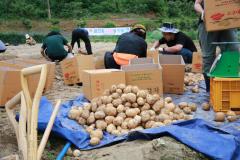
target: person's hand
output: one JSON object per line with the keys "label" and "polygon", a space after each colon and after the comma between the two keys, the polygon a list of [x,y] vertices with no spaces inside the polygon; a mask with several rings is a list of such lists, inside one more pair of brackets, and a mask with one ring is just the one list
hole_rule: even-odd
{"label": "person's hand", "polygon": [[158,50],[161,52],[163,52],[163,48],[159,47]]}
{"label": "person's hand", "polygon": [[204,11],[202,11],[201,16],[201,20],[205,21],[204,20],[204,15],[205,17]]}
{"label": "person's hand", "polygon": [[149,50],[151,51],[155,51],[155,48],[153,47]]}

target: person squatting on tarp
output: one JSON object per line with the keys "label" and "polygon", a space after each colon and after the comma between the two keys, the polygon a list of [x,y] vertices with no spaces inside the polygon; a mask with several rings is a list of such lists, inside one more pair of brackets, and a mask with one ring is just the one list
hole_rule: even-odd
{"label": "person squatting on tarp", "polygon": [[6,47],[4,43],[0,40],[0,53],[1,53],[5,52],[7,48]]}
{"label": "person squatting on tarp", "polygon": [[[216,57],[216,49],[217,45],[213,45],[212,42],[237,42],[237,29],[230,29],[218,31],[207,32],[205,27],[204,18],[204,1],[202,0],[196,0],[195,3],[194,7],[196,12],[200,14],[198,29],[199,34],[199,41],[202,52],[203,64],[203,73],[205,81],[206,87],[206,91],[209,92],[210,90],[210,78],[206,75],[208,74],[213,63]],[[220,45],[221,52],[230,51],[238,51],[239,49],[239,45],[235,44],[231,44],[227,45]]]}
{"label": "person squatting on tarp", "polygon": [[127,65],[131,59],[138,58],[146,57],[147,48],[147,44],[145,40],[146,38],[146,28],[142,25],[141,24],[137,24],[130,30],[132,31],[122,34],[118,39],[115,48],[113,52],[106,52],[104,58],[105,68],[108,69],[114,68],[119,70],[122,65]]}
{"label": "person squatting on tarp", "polygon": [[[51,61],[61,61],[65,59],[66,58],[71,58],[72,56],[72,48],[70,44],[68,44],[68,41],[57,31],[51,31],[45,38],[43,42],[43,44],[41,48],[41,54],[47,59]],[[65,50],[64,46],[66,46],[68,47],[68,51]]]}
{"label": "person squatting on tarp", "polygon": [[[181,32],[171,23],[163,23],[162,27],[159,30],[162,32],[163,36],[159,41],[156,41],[151,49],[152,51],[158,48],[159,52],[163,54],[182,55],[183,59],[184,59],[185,63],[192,63],[192,56],[193,52],[197,52],[197,49],[192,39],[182,32]],[[167,47],[163,48],[159,46],[166,43]]]}
{"label": "person squatting on tarp", "polygon": [[35,45],[36,43],[36,41],[32,38],[34,37],[32,37],[28,34],[25,35],[26,40],[26,44],[31,45]]}
{"label": "person squatting on tarp", "polygon": [[80,44],[80,40],[83,40],[84,41],[87,52],[88,56],[89,55],[93,54],[92,51],[91,43],[89,38],[89,34],[87,30],[83,28],[77,28],[72,31],[72,36],[71,47],[74,48],[74,45],[77,41],[78,48],[81,53]]}

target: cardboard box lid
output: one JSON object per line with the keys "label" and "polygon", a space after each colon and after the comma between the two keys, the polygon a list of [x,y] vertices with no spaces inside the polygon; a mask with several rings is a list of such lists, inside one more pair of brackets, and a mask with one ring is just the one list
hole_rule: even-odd
{"label": "cardboard box lid", "polygon": [[181,55],[159,55],[159,61],[160,65],[185,65],[185,63]]}
{"label": "cardboard box lid", "polygon": [[124,71],[142,71],[146,70],[161,69],[161,66],[159,64],[155,64],[153,60],[153,58],[139,58],[131,60],[129,65],[125,65],[121,66],[121,69]]}
{"label": "cardboard box lid", "polygon": [[154,62],[153,58],[133,58],[135,59],[130,60],[130,65],[139,64],[153,64]]}
{"label": "cardboard box lid", "polygon": [[83,71],[89,74],[101,74],[105,73],[118,72],[123,72],[123,71],[116,69],[99,69],[95,70],[85,70]]}

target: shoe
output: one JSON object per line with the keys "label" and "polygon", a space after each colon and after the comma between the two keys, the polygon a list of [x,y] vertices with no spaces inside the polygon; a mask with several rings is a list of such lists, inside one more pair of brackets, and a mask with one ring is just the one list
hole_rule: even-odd
{"label": "shoe", "polygon": [[210,92],[210,78],[205,74],[203,74],[205,82],[206,88],[206,92]]}

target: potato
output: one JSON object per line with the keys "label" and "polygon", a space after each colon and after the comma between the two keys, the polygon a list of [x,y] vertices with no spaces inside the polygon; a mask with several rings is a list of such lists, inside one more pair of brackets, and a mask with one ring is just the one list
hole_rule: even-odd
{"label": "potato", "polygon": [[94,127],[92,126],[90,126],[86,128],[86,131],[90,134],[94,129]]}
{"label": "potato", "polygon": [[117,111],[119,113],[124,112],[125,111],[125,107],[121,104],[119,106],[118,104]]}
{"label": "potato", "polygon": [[123,90],[127,87],[126,86],[125,84],[119,84],[118,86],[117,84],[117,88]]}
{"label": "potato", "polygon": [[230,122],[233,122],[237,120],[237,116],[236,115],[234,116],[227,116],[227,120]]}
{"label": "potato", "polygon": [[116,118],[113,116],[107,116],[105,117],[105,121],[108,125],[114,122],[112,121]]}
{"label": "potato", "polygon": [[156,101],[157,100],[153,97],[155,96],[153,96],[149,94],[148,94],[146,98],[147,103],[151,105],[153,105]]}
{"label": "potato", "polygon": [[138,112],[135,108],[131,108],[127,110],[126,111],[126,115],[129,117],[135,117],[138,113]]}
{"label": "potato", "polygon": [[130,108],[132,104],[129,102],[127,102],[123,105],[126,107]]}
{"label": "potato", "polygon": [[122,104],[122,102],[120,98],[116,99],[115,98],[112,102],[113,106],[117,107]]}
{"label": "potato", "polygon": [[97,111],[96,113],[95,111],[94,117],[95,115],[95,119],[99,120],[100,119],[104,119],[106,115],[105,114],[103,111]]}
{"label": "potato", "polygon": [[185,120],[189,120],[193,119],[193,116],[191,115],[185,115],[184,118]]}
{"label": "potato", "polygon": [[104,111],[106,107],[107,106],[103,104],[99,106],[96,111]]}
{"label": "potato", "polygon": [[171,103],[172,102],[172,98],[170,97],[166,97],[165,100],[166,103]]}
{"label": "potato", "polygon": [[71,109],[68,114],[68,116],[69,118],[74,120],[75,119],[80,116],[80,112],[81,113],[78,109]]}
{"label": "potato", "polygon": [[192,88],[192,92],[195,93],[199,93],[199,89],[198,85],[196,85]]}
{"label": "potato", "polygon": [[236,116],[236,113],[233,111],[229,110],[226,114],[228,116]]}
{"label": "potato", "polygon": [[121,95],[122,104],[123,103],[127,102],[127,93],[126,95],[125,93]]}
{"label": "potato", "polygon": [[160,112],[163,107],[164,109],[164,101],[162,100],[157,100],[152,107],[155,112]]}
{"label": "potato", "polygon": [[158,94],[154,94],[153,96],[156,101],[160,100],[160,95]]}
{"label": "potato", "polygon": [[152,128],[155,128],[160,127],[165,125],[161,122],[155,122],[152,126]]}
{"label": "potato", "polygon": [[[103,104],[106,104],[104,105],[108,104],[108,96],[102,96],[101,99]],[[111,103],[111,102],[110,101],[110,103]]]}
{"label": "potato", "polygon": [[170,125],[172,122],[173,121],[169,119],[165,119],[167,120],[164,120],[163,124],[166,125]]}
{"label": "potato", "polygon": [[117,130],[113,130],[112,133],[113,135],[118,136],[122,134]]}
{"label": "potato", "polygon": [[94,146],[99,144],[100,143],[100,139],[98,137],[94,137],[90,139],[90,145]]}
{"label": "potato", "polygon": [[185,115],[183,112],[179,114],[179,119],[184,119]]}
{"label": "potato", "polygon": [[169,119],[169,116],[166,114],[160,113],[162,114],[160,114],[157,116],[156,116],[155,120],[158,122],[163,122],[168,119]]}
{"label": "potato", "polygon": [[86,119],[85,119],[81,117],[79,117],[78,122],[80,125],[85,125],[86,123]]}
{"label": "potato", "polygon": [[128,122],[124,121],[121,125],[121,128],[124,129],[128,129]]}
{"label": "potato", "polygon": [[150,112],[144,111],[142,113],[141,111],[140,117],[141,115],[141,120],[142,122],[146,122],[150,120],[151,117],[149,113]]}
{"label": "potato", "polygon": [[109,89],[108,89],[104,91],[103,95],[105,96],[109,96],[111,93]]}
{"label": "potato", "polygon": [[115,129],[116,131],[116,126],[112,124],[109,124],[106,129],[108,131],[106,132],[112,133]]}
{"label": "potato", "polygon": [[113,124],[116,126],[120,126],[122,124],[124,119],[121,117],[117,117],[113,120]]}
{"label": "potato", "polygon": [[146,100],[141,97],[138,97],[137,99],[137,103],[139,106],[143,106],[145,104]]}
{"label": "potato", "polygon": [[124,93],[127,93],[125,94],[131,93],[132,89],[132,86],[128,86],[124,89]]}
{"label": "potato", "polygon": [[173,103],[169,103],[165,105],[165,107],[166,109],[171,111],[172,112],[173,112],[175,108],[175,104]]}
{"label": "potato", "polygon": [[95,117],[93,112],[91,112],[89,117],[87,119],[87,124],[89,124],[89,125],[95,122]]}
{"label": "potato", "polygon": [[121,126],[117,126],[117,129],[120,133],[122,129]]}
{"label": "potato", "polygon": [[189,103],[188,106],[191,110],[191,111],[195,112],[197,109],[197,107],[195,103]]}
{"label": "potato", "polygon": [[125,119],[124,122],[127,122],[133,118],[128,117],[128,118]]}
{"label": "potato", "polygon": [[110,96],[114,99],[116,99],[120,98],[120,95],[118,93],[114,93]]}
{"label": "potato", "polygon": [[188,106],[188,103],[186,102],[180,102],[178,105],[180,109],[183,109]]}
{"label": "potato", "polygon": [[155,116],[156,114],[154,110],[150,110],[146,111],[151,115],[149,116]]}
{"label": "potato", "polygon": [[76,149],[72,152],[72,155],[75,157],[80,157],[81,153],[80,150]]}
{"label": "potato", "polygon": [[83,109],[86,110],[92,111],[91,110],[91,104],[89,103],[84,103],[83,105]]}
{"label": "potato", "polygon": [[210,106],[209,103],[203,103],[202,105],[202,109],[206,111],[209,111],[210,110]]}
{"label": "potato", "polygon": [[152,128],[155,123],[154,121],[149,121],[145,124],[145,128]]}
{"label": "potato", "polygon": [[117,116],[122,117],[124,119],[127,117],[125,113],[123,112],[120,113],[119,112]]}
{"label": "potato", "polygon": [[128,130],[126,129],[122,129],[121,132],[121,134],[128,134]]}
{"label": "potato", "polygon": [[139,108],[138,103],[132,103],[131,107],[136,108],[138,108],[138,106]]}
{"label": "potato", "polygon": [[116,92],[117,93],[120,95],[123,93],[122,89],[117,89]]}
{"label": "potato", "polygon": [[131,91],[133,92],[131,93],[137,94],[139,90],[140,89],[136,86],[133,86]]}
{"label": "potato", "polygon": [[138,125],[137,121],[133,119],[129,120],[128,124],[128,128],[131,129],[133,129],[137,127]]}
{"label": "potato", "polygon": [[177,114],[179,114],[183,111],[178,107],[176,107],[173,112]]}
{"label": "potato", "polygon": [[222,112],[217,112],[216,114],[215,112],[215,116],[214,120],[217,122],[224,122],[225,120],[225,114]]}
{"label": "potato", "polygon": [[149,110],[151,107],[148,103],[146,103],[141,107],[141,111]]}
{"label": "potato", "polygon": [[73,152],[71,148],[71,146],[67,151],[66,155],[69,156],[73,156]]}
{"label": "potato", "polygon": [[159,113],[168,114],[171,112],[168,108],[164,108],[160,110],[162,111]]}
{"label": "potato", "polygon": [[139,125],[141,122],[141,116],[137,115],[134,117],[134,118]]}
{"label": "potato", "polygon": [[114,107],[108,104],[106,108],[105,107],[104,111],[107,116],[116,116],[117,112],[117,109]]}
{"label": "potato", "polygon": [[96,128],[98,129],[105,130],[107,126],[107,123],[105,121],[101,120],[97,120],[96,123]]}
{"label": "potato", "polygon": [[137,93],[137,97],[140,97],[144,99],[147,97],[148,92],[144,90],[139,90]]}
{"label": "potato", "polygon": [[115,93],[117,89],[117,86],[116,85],[112,85],[110,89],[111,94],[112,93]]}
{"label": "potato", "polygon": [[108,96],[106,100],[107,104],[111,103],[113,100],[112,96]]}
{"label": "potato", "polygon": [[127,96],[127,101],[131,103],[135,103],[136,102],[136,98],[137,98],[135,94],[133,93],[128,93]]}
{"label": "potato", "polygon": [[93,130],[90,134],[90,136],[91,138],[96,137],[100,139],[104,138],[103,137],[103,131],[99,129],[95,129],[97,130]]}
{"label": "potato", "polygon": [[96,102],[91,102],[92,108],[91,106],[91,111],[94,112],[96,112],[98,107]]}
{"label": "potato", "polygon": [[141,126],[139,126],[135,128],[135,131],[139,131],[145,129]]}
{"label": "potato", "polygon": [[99,97],[97,101],[98,102],[96,102],[98,106],[102,105],[103,104],[101,99]]}
{"label": "potato", "polygon": [[192,113],[190,107],[186,107],[183,109],[184,113],[189,114],[191,114]]}
{"label": "potato", "polygon": [[177,120],[180,119],[178,114],[173,114],[173,120]]}
{"label": "potato", "polygon": [[90,114],[89,110],[83,110],[82,114],[81,115],[82,118],[87,119],[90,115]]}

